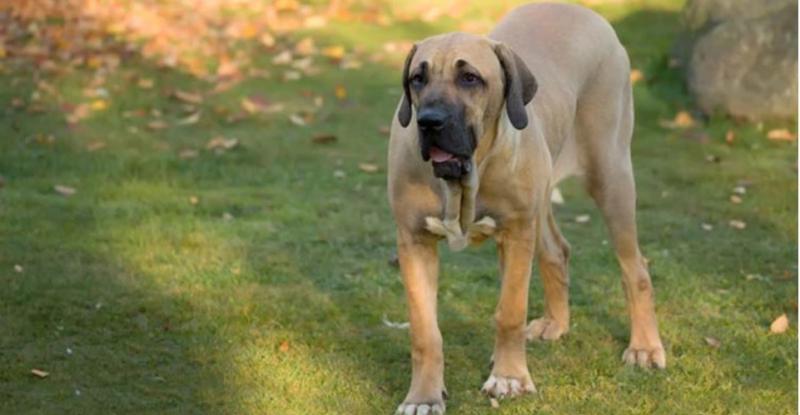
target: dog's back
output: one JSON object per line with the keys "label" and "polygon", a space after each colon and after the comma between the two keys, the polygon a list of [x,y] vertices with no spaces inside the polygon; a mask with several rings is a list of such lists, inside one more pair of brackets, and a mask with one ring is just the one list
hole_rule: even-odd
{"label": "dog's back", "polygon": [[[581,165],[581,160],[587,160],[581,152],[594,150],[599,144],[596,129],[605,129],[604,125],[580,125],[581,112],[591,112],[592,123],[597,123],[598,116],[596,107],[605,103],[620,103],[626,107],[615,109],[613,118],[606,121],[610,124],[632,124],[629,77],[630,66],[626,51],[620,43],[611,25],[602,17],[590,9],[570,4],[539,3],[521,6],[508,13],[488,36],[510,46],[525,62],[538,81],[539,89],[531,105],[543,129],[554,162],[556,181],[567,176],[585,173],[589,166]],[[626,150],[631,135],[623,133],[612,135]],[[604,90],[597,90],[593,86],[600,78],[604,78],[602,83]]]}

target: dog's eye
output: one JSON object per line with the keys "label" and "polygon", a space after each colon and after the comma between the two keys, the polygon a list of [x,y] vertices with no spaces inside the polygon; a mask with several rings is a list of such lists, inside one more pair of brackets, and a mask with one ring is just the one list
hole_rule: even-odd
{"label": "dog's eye", "polygon": [[474,74],[473,73],[465,72],[459,77],[459,81],[462,85],[469,86],[473,86],[477,85],[481,83],[481,78]]}
{"label": "dog's eye", "polygon": [[424,77],[420,74],[414,74],[409,80],[410,83],[413,87],[418,88],[424,85],[425,81]]}

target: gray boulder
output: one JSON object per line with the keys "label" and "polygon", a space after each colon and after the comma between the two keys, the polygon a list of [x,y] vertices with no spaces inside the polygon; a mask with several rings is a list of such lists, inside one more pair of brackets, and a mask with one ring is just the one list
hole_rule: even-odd
{"label": "gray boulder", "polygon": [[684,11],[684,16],[688,32],[678,44],[677,56],[686,69],[689,88],[701,110],[708,114],[722,112],[737,118],[750,120],[781,119],[797,119],[798,80],[797,53],[798,41],[797,0],[689,0]]}

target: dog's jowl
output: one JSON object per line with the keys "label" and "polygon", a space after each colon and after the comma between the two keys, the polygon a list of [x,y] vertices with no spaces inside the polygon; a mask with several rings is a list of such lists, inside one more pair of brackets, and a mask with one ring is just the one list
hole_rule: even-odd
{"label": "dog's jowl", "polygon": [[[403,94],[393,120],[389,153],[389,198],[397,228],[398,255],[407,298],[410,327],[412,367],[410,389],[397,411],[404,414],[444,413],[445,406],[444,357],[437,319],[438,243],[444,236],[453,250],[492,237],[497,243],[502,284],[494,317],[496,331],[491,372],[481,389],[492,398],[512,397],[536,391],[527,366],[526,339],[556,340],[569,330],[568,269],[569,245],[559,231],[550,206],[550,192],[562,178],[579,176],[605,219],[620,266],[631,326],[630,341],[622,356],[623,362],[643,367],[665,368],[665,354],[658,331],[650,276],[638,245],[635,212],[636,196],[630,150],[633,127],[633,107],[628,57],[610,24],[592,11],[575,5],[538,4],[519,7],[508,14],[487,37],[454,32],[421,40],[408,53],[402,76]],[[534,260],[540,268],[545,301],[544,315],[529,322],[527,317],[529,281]]]}

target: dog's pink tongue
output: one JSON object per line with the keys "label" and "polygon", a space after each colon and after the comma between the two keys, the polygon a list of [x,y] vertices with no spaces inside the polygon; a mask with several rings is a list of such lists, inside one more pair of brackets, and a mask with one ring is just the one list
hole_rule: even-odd
{"label": "dog's pink tongue", "polygon": [[442,150],[434,146],[430,148],[430,156],[433,162],[442,163],[450,160],[456,157],[452,154]]}

